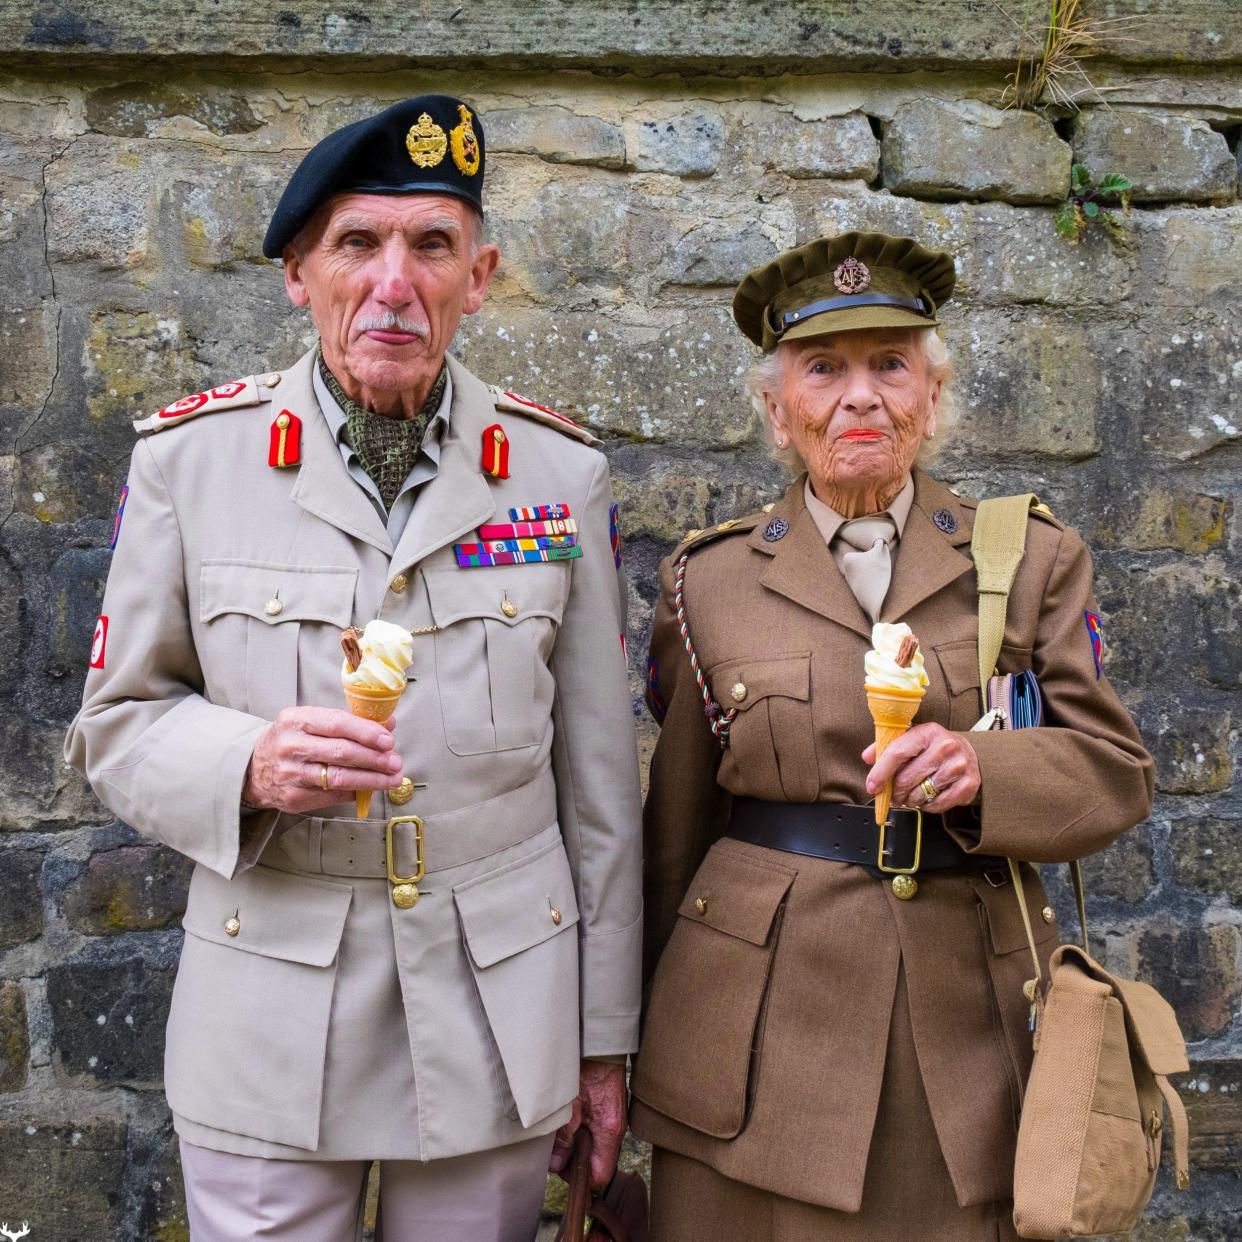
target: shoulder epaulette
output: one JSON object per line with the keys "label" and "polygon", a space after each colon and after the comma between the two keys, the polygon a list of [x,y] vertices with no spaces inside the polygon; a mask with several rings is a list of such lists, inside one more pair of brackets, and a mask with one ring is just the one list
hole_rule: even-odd
{"label": "shoulder epaulette", "polygon": [[[260,380],[253,376],[241,379],[181,398],[150,416],[133,422],[134,431],[141,433],[156,433],[177,425],[200,415],[233,408],[257,406],[266,398],[259,392]],[[279,372],[263,377],[262,384],[266,387],[274,387],[280,380]]]}
{"label": "shoulder epaulette", "polygon": [[497,409],[524,415],[593,447],[598,447],[603,443],[591,432],[558,412],[511,391],[502,390],[495,386],[489,386]]}
{"label": "shoulder epaulette", "polygon": [[762,510],[741,518],[728,519],[711,527],[688,530],[673,554],[678,557],[686,553],[696,550],[728,534],[746,533],[752,530],[767,517],[767,512]]}
{"label": "shoulder epaulette", "polygon": [[1062,531],[1065,527],[1065,523],[1056,517],[1048,506],[1042,502],[1033,505],[1030,511],[1032,515],[1040,518],[1057,529]]}

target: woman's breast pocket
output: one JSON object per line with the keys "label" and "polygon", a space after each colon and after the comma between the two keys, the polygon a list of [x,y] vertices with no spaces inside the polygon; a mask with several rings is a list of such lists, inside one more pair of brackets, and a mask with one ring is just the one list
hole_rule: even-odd
{"label": "woman's breast pocket", "polygon": [[816,801],[819,791],[819,777],[810,699],[810,652],[800,652],[762,658],[741,658],[716,664],[707,674],[713,698],[726,710],[737,709],[729,729],[729,745],[722,759],[721,776],[729,789],[755,796],[797,802]]}
{"label": "woman's breast pocket", "polygon": [[[983,715],[977,643],[974,637],[936,644],[933,648],[942,677],[943,692],[948,701],[948,718],[945,726],[954,731],[968,731]],[[998,657],[998,666],[1002,672],[1011,673],[1031,668],[1032,650],[1004,644]],[[929,705],[936,697],[934,664],[929,660],[927,672],[934,684],[928,693]],[[926,708],[920,715],[920,721],[933,718]]]}
{"label": "woman's breast pocket", "polygon": [[447,746],[456,755],[467,756],[515,749],[541,744],[550,729],[555,683],[549,664],[568,595],[570,568],[567,564],[526,564],[503,572],[493,569],[428,571],[424,576],[434,626],[435,673]]}
{"label": "woman's breast pocket", "polygon": [[225,558],[205,559],[201,564],[199,621],[203,629],[198,646],[207,697],[213,702],[271,720],[283,709],[299,703],[299,661],[339,656],[339,632],[351,624],[358,569],[344,566],[296,566]]}

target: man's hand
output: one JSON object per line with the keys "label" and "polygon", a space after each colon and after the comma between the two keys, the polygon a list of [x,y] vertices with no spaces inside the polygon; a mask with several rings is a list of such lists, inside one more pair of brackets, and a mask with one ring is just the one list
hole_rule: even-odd
{"label": "man's hand", "polygon": [[[356,790],[391,790],[401,783],[402,759],[393,751],[395,717],[380,725],[335,708],[296,707],[282,710],[256,744],[243,785],[242,801],[251,806],[302,814],[342,803]],[[326,768],[327,789],[323,789],[323,773]]]}
{"label": "man's hand", "polygon": [[627,1128],[625,1068],[622,1064],[585,1060],[581,1064],[580,1093],[573,1103],[572,1119],[557,1131],[549,1166],[551,1173],[566,1173],[573,1147],[574,1136],[579,1126],[586,1123],[592,1137],[591,1184],[595,1189],[606,1186],[615,1173],[622,1140]]}
{"label": "man's hand", "polygon": [[[893,781],[893,806],[907,806],[937,813],[974,803],[979,793],[981,778],[977,755],[963,735],[950,732],[938,724],[929,723],[914,727],[888,747],[877,762],[873,744],[862,752],[863,761],[873,766],[866,783],[867,792],[874,796],[891,777]],[[928,799],[921,784],[927,778],[938,792],[934,799]]]}

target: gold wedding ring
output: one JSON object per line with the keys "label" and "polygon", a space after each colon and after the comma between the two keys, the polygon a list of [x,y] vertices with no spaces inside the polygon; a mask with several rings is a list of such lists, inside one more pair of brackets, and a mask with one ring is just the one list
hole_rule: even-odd
{"label": "gold wedding ring", "polygon": [[320,778],[320,785],[322,790],[327,791],[330,789],[329,776],[329,768],[325,765],[321,765]]}
{"label": "gold wedding ring", "polygon": [[930,778],[926,778],[921,783],[920,787],[924,793],[927,802],[934,800],[938,795],[939,791]]}

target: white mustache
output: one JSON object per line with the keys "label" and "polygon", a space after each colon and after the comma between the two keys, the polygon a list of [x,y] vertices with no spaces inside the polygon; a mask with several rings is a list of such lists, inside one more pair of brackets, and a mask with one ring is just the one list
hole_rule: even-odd
{"label": "white mustache", "polygon": [[358,321],[356,326],[359,331],[377,330],[382,331],[399,331],[412,334],[423,340],[428,339],[430,326],[390,311],[381,315],[364,318]]}

